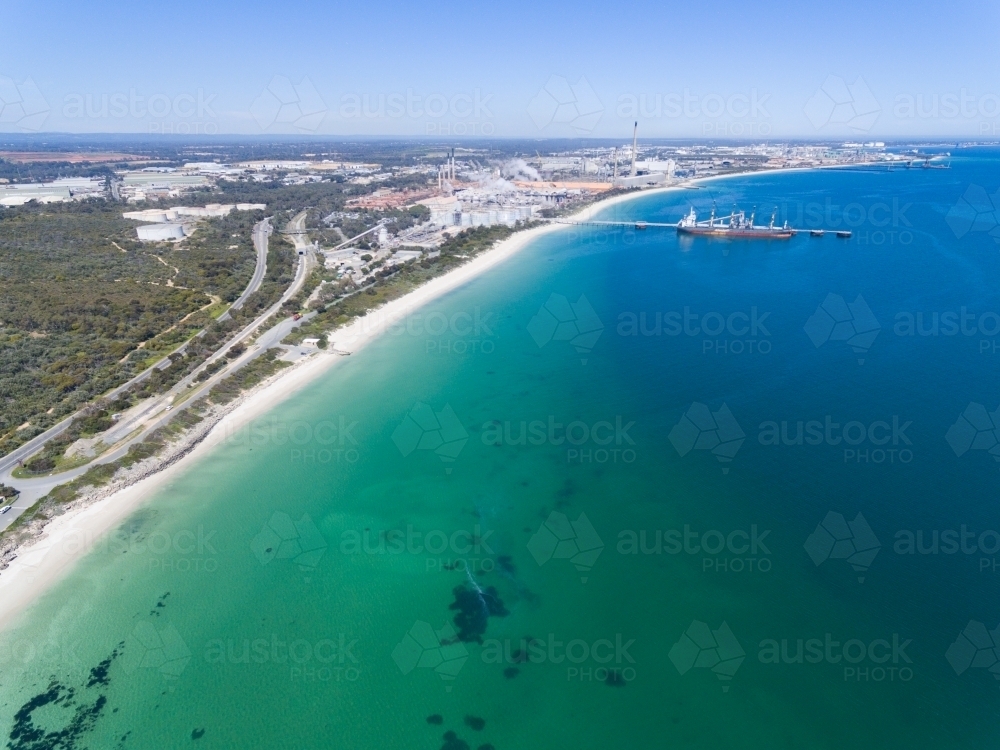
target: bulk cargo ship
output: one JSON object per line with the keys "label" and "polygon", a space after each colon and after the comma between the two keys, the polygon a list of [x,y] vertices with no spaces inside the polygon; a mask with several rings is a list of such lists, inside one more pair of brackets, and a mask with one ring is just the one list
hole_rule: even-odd
{"label": "bulk cargo ship", "polygon": [[693,206],[688,215],[677,224],[677,233],[682,234],[722,238],[751,239],[789,239],[795,234],[795,230],[789,227],[787,223],[777,228],[774,223],[775,218],[773,214],[770,223],[766,226],[754,226],[754,212],[748,219],[743,211],[734,211],[727,217],[716,218],[714,206],[708,221],[698,221]]}

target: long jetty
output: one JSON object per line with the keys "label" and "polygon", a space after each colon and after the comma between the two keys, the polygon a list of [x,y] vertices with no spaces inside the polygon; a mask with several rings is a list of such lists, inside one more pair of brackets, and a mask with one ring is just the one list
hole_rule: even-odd
{"label": "long jetty", "polygon": [[676,223],[667,223],[649,222],[641,220],[623,221],[571,220],[567,219],[550,219],[554,223],[582,226],[606,226],[640,228],[675,228],[679,225]]}
{"label": "long jetty", "polygon": [[[615,227],[626,227],[640,230],[650,228],[677,228],[679,223],[648,222],[643,220],[621,221],[575,220],[557,218],[548,220],[553,223],[580,226]],[[794,235],[807,233],[814,237],[821,237],[827,234],[833,234],[840,238],[850,238],[853,233],[849,230],[843,230],[815,228],[802,229],[789,227],[789,231]]]}

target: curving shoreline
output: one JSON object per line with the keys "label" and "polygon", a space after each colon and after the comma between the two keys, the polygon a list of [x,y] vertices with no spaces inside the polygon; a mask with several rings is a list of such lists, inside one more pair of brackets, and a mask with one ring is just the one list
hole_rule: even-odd
{"label": "curving shoreline", "polygon": [[[293,396],[342,360],[341,355],[355,352],[384,333],[402,317],[473,280],[514,255],[541,236],[569,228],[564,224],[554,222],[519,231],[465,264],[331,332],[329,348],[276,373],[228,404],[213,407],[205,420],[184,433],[162,453],[144,460],[118,475],[108,486],[96,487],[66,506],[64,512],[52,519],[33,522],[23,540],[15,540],[0,548],[0,631],[8,629],[40,595],[69,572],[96,542],[114,529],[175,476],[203,458],[230,435]],[[671,185],[600,199],[565,218],[585,222],[608,208],[654,194],[686,190],[684,185]],[[685,185],[780,172],[810,171],[812,167],[752,171],[695,179]]]}
{"label": "curving shoreline", "polygon": [[[28,540],[0,549],[0,564],[8,563],[0,572],[0,629],[8,629],[36,599],[71,570],[74,564],[85,555],[90,545],[80,543],[80,539],[96,541],[116,527],[174,477],[205,457],[231,433],[293,396],[340,361],[342,354],[355,352],[384,333],[398,319],[463,285],[513,256],[541,236],[567,228],[563,224],[551,223],[517,232],[469,262],[372,311],[330,334],[331,348],[274,375],[229,404],[216,408],[208,417],[170,445],[164,453],[142,461],[119,476],[107,486],[98,487],[68,505],[64,513],[31,528]],[[586,220],[609,207],[655,193],[683,190],[677,185],[600,199],[566,218]]]}

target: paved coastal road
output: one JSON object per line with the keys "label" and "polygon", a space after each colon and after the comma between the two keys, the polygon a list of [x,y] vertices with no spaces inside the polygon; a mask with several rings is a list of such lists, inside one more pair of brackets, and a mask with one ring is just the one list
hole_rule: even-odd
{"label": "paved coastal road", "polygon": [[[273,230],[268,217],[261,222],[255,225],[252,235],[254,246],[257,252],[257,258],[255,270],[252,278],[246,289],[229,309],[240,309],[248,297],[259,289],[263,281],[266,270],[267,255],[269,248],[269,237]],[[219,320],[226,320],[231,316],[228,309],[224,314],[220,316]]]}
{"label": "paved coastal road", "polygon": [[287,298],[294,296],[303,285],[309,272],[315,267],[316,261],[314,246],[308,242],[305,232],[305,220],[308,212],[302,211],[290,221],[286,231],[292,240],[299,258],[305,260],[298,265],[295,279],[287,294]]}
{"label": "paved coastal road", "polygon": [[[57,436],[66,430],[75,418],[81,415],[83,409],[66,418],[13,451],[0,458],[0,482],[9,483],[10,472],[17,466],[18,462],[30,456],[50,439]],[[162,364],[161,360],[125,383],[104,394],[103,398],[113,400],[131,387],[145,380]]]}
{"label": "paved coastal road", "polygon": [[[49,440],[64,432],[71,424],[73,420],[82,414],[81,410],[66,418],[13,451],[0,458],[0,482],[6,482],[10,477],[10,472],[17,466],[18,462],[31,456]],[[266,261],[268,250],[268,239],[273,230],[268,218],[254,226],[253,240],[257,253],[257,262],[253,277],[241,296],[234,303],[232,308],[239,309],[243,304],[248,296],[259,289],[266,271]],[[103,398],[113,400],[122,393],[149,377],[156,368],[162,365],[162,361],[153,365],[126,382],[105,394]],[[230,316],[228,311],[219,318],[224,321]],[[3,528],[4,517],[0,517],[0,528]],[[305,217],[304,211],[300,216]]]}
{"label": "paved coastal road", "polygon": [[262,355],[270,348],[281,342],[292,329],[311,319],[316,313],[310,312],[297,321],[287,317],[260,335],[257,341],[225,368],[196,386],[183,403],[169,410],[167,408],[182,389],[177,386],[148,403],[136,417],[130,428],[116,429],[119,434],[142,430],[113,451],[88,464],[50,476],[27,479],[11,479],[8,472],[2,479],[7,483],[14,484],[21,492],[11,511],[0,517],[0,530],[6,528],[25,510],[55,487],[68,482],[84,473],[95,465],[111,462],[125,455],[132,445],[142,441],[152,432],[166,424],[208,392],[218,383]]}
{"label": "paved coastal road", "polygon": [[[311,319],[316,313],[307,313],[298,322],[285,317],[261,333],[256,340],[222,369],[195,387],[179,407],[168,410],[173,401],[195,384],[195,378],[209,365],[226,356],[233,347],[244,342],[281,309],[283,303],[299,292],[315,262],[315,255],[302,234],[292,234],[293,243],[304,253],[297,256],[296,272],[292,283],[278,301],[248,325],[200,366],[166,392],[156,397],[127,423],[116,425],[115,433],[125,434],[142,429],[139,433],[113,451],[86,465],[51,476],[31,479],[13,479],[11,475],[19,458],[30,456],[47,440],[66,429],[74,417],[70,417],[2,459],[0,466],[0,482],[15,486],[22,492],[10,512],[0,516],[0,530],[6,528],[25,510],[54,487],[72,480],[95,465],[113,461],[125,454],[130,446],[142,440],[197,400],[219,382],[278,344],[294,328]],[[305,211],[290,221],[289,230],[304,232]],[[116,389],[109,396],[117,395],[130,385],[148,376],[151,369]],[[264,232],[259,224],[255,229],[255,245],[258,234],[263,237],[265,259],[270,226]]]}

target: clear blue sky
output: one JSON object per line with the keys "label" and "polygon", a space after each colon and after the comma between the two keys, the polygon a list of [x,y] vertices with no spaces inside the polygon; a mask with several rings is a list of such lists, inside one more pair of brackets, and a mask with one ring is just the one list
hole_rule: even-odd
{"label": "clear blue sky", "polygon": [[55,2],[51,0],[0,0],[0,101],[0,131],[143,132],[295,133],[387,135],[606,136],[628,138],[635,118],[644,136],[846,137],[864,140],[905,136],[1000,137],[1000,67],[996,55],[1000,4],[978,0],[951,2],[718,2],[714,3],[626,2],[426,2],[278,3],[174,0],[170,2]]}

